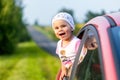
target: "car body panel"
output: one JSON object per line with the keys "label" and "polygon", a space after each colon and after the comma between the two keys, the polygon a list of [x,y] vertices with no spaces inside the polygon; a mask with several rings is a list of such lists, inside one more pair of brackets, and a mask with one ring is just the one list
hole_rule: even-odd
{"label": "car body panel", "polygon": [[111,17],[119,27],[120,25],[120,12],[116,12],[118,13],[108,14],[106,15],[110,17]]}
{"label": "car body panel", "polygon": [[[97,41],[99,45],[98,49],[99,53],[100,64],[102,64],[98,67],[101,67],[102,76],[103,78],[101,79],[106,80],[120,80],[120,71],[116,71],[119,70],[120,70],[120,69],[118,65],[117,67],[116,61],[115,63],[116,58],[115,60],[115,55],[113,54],[117,54],[113,50],[113,46],[111,42],[110,31],[111,30],[113,30],[113,28],[118,27],[119,27],[120,30],[120,12],[116,12],[116,13],[107,14],[105,15],[96,17],[92,19],[88,22],[85,25],[78,33],[77,37],[81,39],[81,45],[79,47],[78,52],[75,59],[71,73],[70,80],[74,80],[73,78],[75,77],[75,73],[77,66],[80,54],[81,54],[81,51],[83,46],[86,42],[85,41],[87,40],[87,36],[89,36],[86,34],[90,34],[92,32],[94,33]],[[117,61],[120,61],[120,59],[117,59]],[[84,80],[83,77],[82,79]],[[114,30],[116,30],[115,28]],[[117,36],[119,36],[118,34]],[[114,37],[116,37],[115,35]],[[119,49],[118,51],[120,51]],[[117,68],[118,68],[119,68],[118,70]]]}
{"label": "car body panel", "polygon": [[[98,16],[100,17],[97,17],[91,20],[87,23],[85,24],[87,25],[91,24],[95,26],[98,31],[99,36],[101,45],[102,47],[101,46],[102,52],[102,58],[103,60],[102,59],[104,66],[105,80],[118,80],[117,77],[116,70],[113,57],[112,51],[111,47],[112,48],[110,44],[110,41],[108,35],[108,28],[110,28],[111,27],[107,19],[103,16]],[[116,23],[117,26],[120,26],[120,12],[116,13],[105,15],[111,17]]]}

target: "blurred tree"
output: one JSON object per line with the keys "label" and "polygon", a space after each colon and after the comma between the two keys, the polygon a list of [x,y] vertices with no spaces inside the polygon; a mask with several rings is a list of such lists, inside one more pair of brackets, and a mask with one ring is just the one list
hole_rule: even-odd
{"label": "blurred tree", "polygon": [[26,38],[30,38],[29,37],[27,33],[27,31],[24,24],[22,20],[22,10],[23,8],[19,5],[17,5],[15,0],[8,0],[10,1],[6,0],[0,0],[0,54],[11,53],[15,50],[16,44],[20,41],[24,41],[28,39]]}
{"label": "blurred tree", "polygon": [[39,26],[39,23],[37,19],[36,19],[34,23],[34,26]]}
{"label": "blurred tree", "polygon": [[89,11],[88,11],[86,15],[86,19],[84,20],[85,24],[87,22],[91,19],[97,16],[100,16],[105,14],[105,11],[103,10],[102,9],[101,13],[97,13]]}

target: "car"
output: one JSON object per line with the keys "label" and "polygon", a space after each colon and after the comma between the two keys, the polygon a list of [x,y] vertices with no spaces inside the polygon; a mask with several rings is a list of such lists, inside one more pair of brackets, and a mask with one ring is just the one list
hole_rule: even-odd
{"label": "car", "polygon": [[[120,80],[120,12],[116,12],[108,14],[107,14],[100,16],[98,16],[94,18],[87,22],[83,28],[78,32],[77,37],[81,39],[81,46],[80,44],[79,49],[74,62],[71,73],[69,80]],[[80,64],[78,64],[79,62],[80,56],[82,49],[82,48],[86,43],[88,47],[88,49],[87,53],[83,60]],[[89,41],[89,39],[93,36],[95,37],[91,39],[95,39],[96,40]],[[91,49],[92,48],[94,49]]]}

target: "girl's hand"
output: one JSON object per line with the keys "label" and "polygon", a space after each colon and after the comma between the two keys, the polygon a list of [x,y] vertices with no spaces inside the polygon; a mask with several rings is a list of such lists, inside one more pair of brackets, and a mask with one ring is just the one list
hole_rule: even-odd
{"label": "girl's hand", "polygon": [[61,75],[59,80],[63,80],[63,77],[66,76],[67,76],[67,70],[63,69],[65,70],[62,70]]}

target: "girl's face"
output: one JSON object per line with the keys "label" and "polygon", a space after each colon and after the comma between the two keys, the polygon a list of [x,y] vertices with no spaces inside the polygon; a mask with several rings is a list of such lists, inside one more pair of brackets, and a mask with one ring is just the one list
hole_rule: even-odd
{"label": "girl's face", "polygon": [[64,41],[66,41],[71,40],[72,36],[72,29],[68,23],[66,21],[62,20],[58,20],[54,22],[53,25],[53,29],[55,33],[56,37]]}

